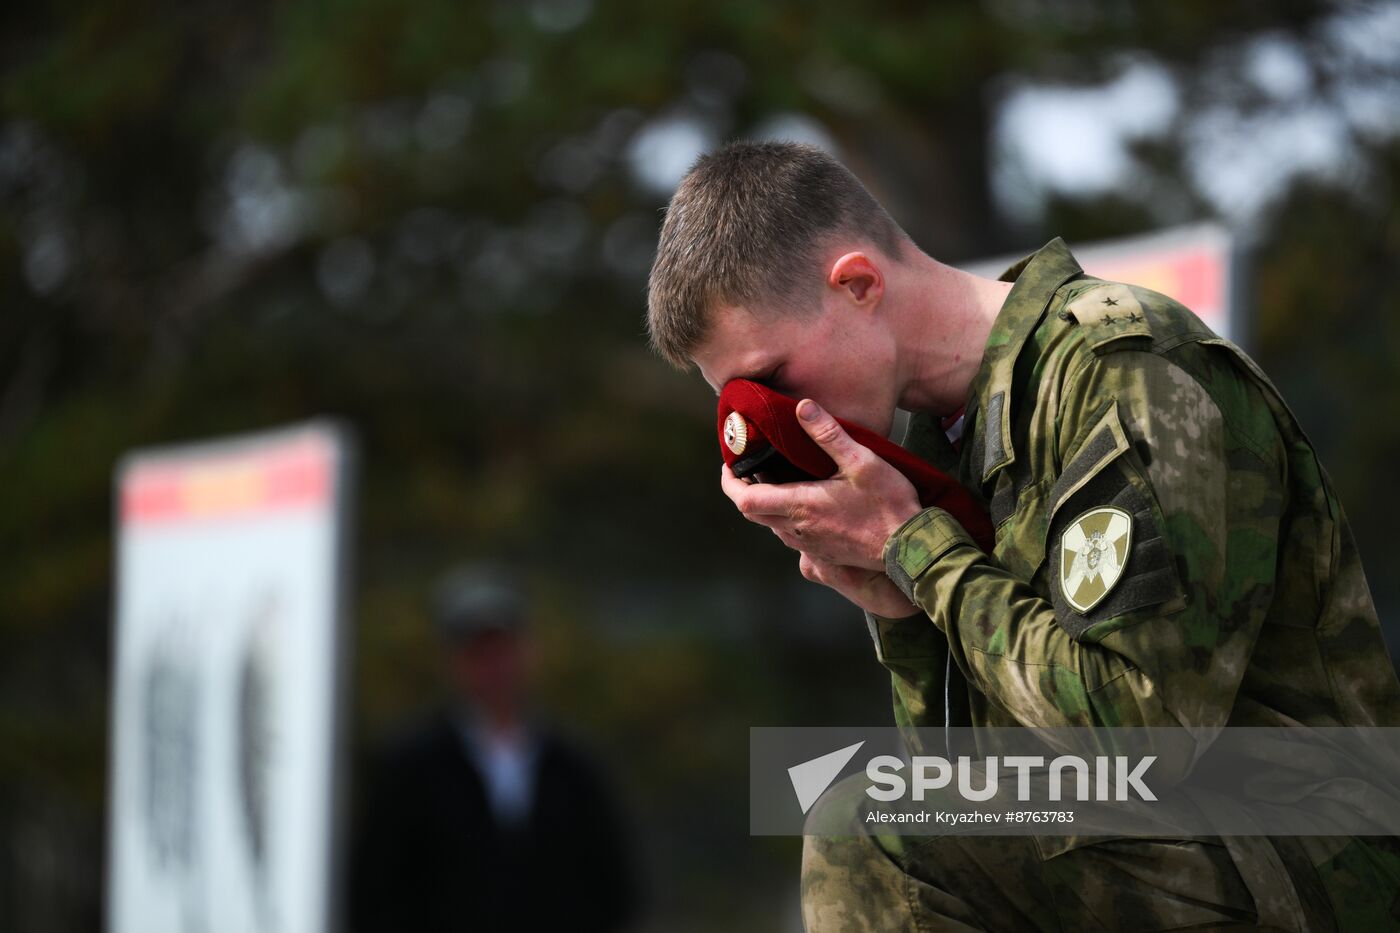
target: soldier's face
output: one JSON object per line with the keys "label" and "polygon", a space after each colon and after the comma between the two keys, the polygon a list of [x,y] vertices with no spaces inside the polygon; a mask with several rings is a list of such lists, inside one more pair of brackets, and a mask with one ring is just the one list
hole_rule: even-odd
{"label": "soldier's face", "polygon": [[809,315],[754,315],[740,307],[717,308],[709,336],[693,357],[704,378],[717,393],[731,379],[744,378],[765,384],[776,391],[800,399],[809,397],[838,417],[856,422],[882,434],[890,433],[898,395],[895,368],[895,343],[880,315],[836,301]]}

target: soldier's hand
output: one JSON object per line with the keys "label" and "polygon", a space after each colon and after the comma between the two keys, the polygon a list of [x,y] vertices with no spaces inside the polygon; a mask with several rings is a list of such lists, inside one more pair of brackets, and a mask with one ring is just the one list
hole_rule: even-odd
{"label": "soldier's hand", "polygon": [[922,509],[913,486],[898,470],[867,448],[855,442],[829,413],[809,399],[800,402],[797,411],[804,430],[834,461],[838,470],[830,479],[779,484],[747,484],[735,477],[727,465],[722,468],[722,489],[748,519],[771,529],[785,544],[825,564],[883,571],[883,547],[889,535]]}
{"label": "soldier's hand", "polygon": [[901,618],[920,612],[883,572],[825,563],[802,552],[799,561],[799,570],[806,579],[829,587],[856,605],[872,613],[890,618]]}

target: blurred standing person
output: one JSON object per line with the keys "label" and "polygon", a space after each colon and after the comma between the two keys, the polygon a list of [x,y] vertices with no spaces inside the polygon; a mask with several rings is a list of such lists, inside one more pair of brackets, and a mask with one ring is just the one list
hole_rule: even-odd
{"label": "blurred standing person", "polygon": [[620,816],[608,788],[587,756],[533,714],[529,704],[530,652],[526,601],[521,590],[501,568],[474,565],[449,573],[437,588],[432,614],[443,641],[451,691],[451,700],[388,744],[374,763],[355,836],[349,904],[351,930],[612,931],[625,929],[635,910],[634,881]]}

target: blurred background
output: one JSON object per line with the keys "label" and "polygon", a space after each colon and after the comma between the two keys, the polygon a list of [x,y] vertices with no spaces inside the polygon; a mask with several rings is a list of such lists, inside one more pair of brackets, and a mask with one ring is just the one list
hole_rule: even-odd
{"label": "blurred background", "polygon": [[734,136],[815,141],[846,161],[930,255],[955,263],[1032,250],[1058,234],[1071,244],[1217,220],[1247,247],[1245,325],[1234,334],[1274,378],[1319,449],[1348,509],[1393,651],[1400,603],[1400,503],[1391,480],[1400,449],[1400,3],[1031,0],[864,4],[567,0],[339,0],[232,3],[113,1],[10,4],[0,13],[0,883],[0,928],[30,931],[94,930],[102,921],[113,558],[112,473],[119,454],[134,446],[250,430],[327,413],[355,426],[362,456],[355,554],[350,784],[355,789],[383,736],[449,690],[428,603],[435,578],[454,562],[487,557],[517,566],[531,593],[539,703],[594,753],[622,800],[636,848],[645,906],[637,930],[796,930],[798,840],[747,837],[747,727],[888,722],[888,687],[857,612],[803,579],[779,541],[739,519],[717,489],[712,395],[697,376],[674,373],[647,352],[642,326],[645,280],[665,199],[697,153]]}

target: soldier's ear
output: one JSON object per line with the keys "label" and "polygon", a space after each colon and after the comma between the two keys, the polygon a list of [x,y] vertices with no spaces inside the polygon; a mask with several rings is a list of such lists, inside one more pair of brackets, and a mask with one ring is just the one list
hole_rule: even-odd
{"label": "soldier's ear", "polygon": [[880,301],[884,290],[883,274],[876,264],[863,252],[850,252],[836,259],[830,269],[827,281],[828,286],[839,291],[853,303],[860,306],[874,306]]}

